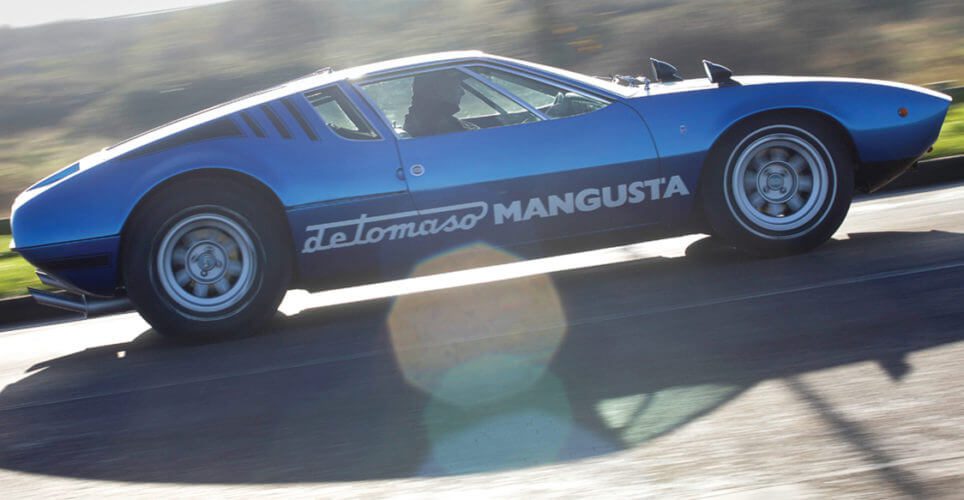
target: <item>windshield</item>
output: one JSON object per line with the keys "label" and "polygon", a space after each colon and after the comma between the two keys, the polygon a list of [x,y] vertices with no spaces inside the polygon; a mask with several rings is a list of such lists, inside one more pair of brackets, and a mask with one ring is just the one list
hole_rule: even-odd
{"label": "windshield", "polygon": [[552,66],[535,63],[508,58],[499,58],[499,59],[521,65],[537,69],[544,72],[555,74],[587,86],[598,88],[604,91],[623,96],[631,96],[635,94],[635,88],[623,86],[608,80]]}

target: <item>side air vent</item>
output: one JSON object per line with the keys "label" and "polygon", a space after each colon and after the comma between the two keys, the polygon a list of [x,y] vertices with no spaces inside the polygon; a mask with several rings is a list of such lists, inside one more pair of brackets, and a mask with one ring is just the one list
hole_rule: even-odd
{"label": "side air vent", "polygon": [[266,136],[264,132],[260,126],[256,122],[247,112],[242,112],[241,116],[245,123],[257,137],[261,138],[265,138]]}
{"label": "side air vent", "polygon": [[313,141],[317,141],[318,137],[300,112],[290,98],[286,98],[282,100],[288,111],[296,120],[306,135]]}
{"label": "side air vent", "polygon": [[206,140],[243,136],[242,131],[234,121],[228,118],[221,118],[189,129],[149,144],[122,155],[119,159],[128,159],[146,155],[181,146]]}
{"label": "side air vent", "polygon": [[280,118],[268,104],[264,104],[259,106],[283,138],[288,139],[292,138],[291,134]]}

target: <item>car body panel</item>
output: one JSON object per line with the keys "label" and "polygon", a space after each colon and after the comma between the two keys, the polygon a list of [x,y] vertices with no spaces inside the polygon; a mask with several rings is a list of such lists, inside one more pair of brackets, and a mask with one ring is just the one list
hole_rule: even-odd
{"label": "car body panel", "polygon": [[115,294],[118,284],[120,236],[105,237],[33,247],[28,250],[29,261],[60,282],[70,284],[90,295],[101,297],[109,297]]}
{"label": "car body panel", "polygon": [[[34,265],[91,294],[109,295],[122,284],[118,263],[123,229],[140,202],[161,185],[191,172],[232,172],[270,191],[288,217],[300,286],[314,288],[402,276],[424,256],[478,241],[500,247],[533,246],[574,236],[606,233],[657,224],[672,226],[692,218],[705,157],[727,130],[748,117],[771,111],[806,110],[834,119],[846,131],[861,165],[917,159],[936,139],[949,104],[947,96],[913,86],[865,80],[775,77],[734,77],[741,85],[720,87],[702,79],[632,88],[553,68],[475,52],[453,52],[416,57],[313,75],[189,116],[79,160],[77,171],[24,191],[13,204],[12,223],[16,249]],[[399,72],[479,63],[511,69],[609,100],[609,107],[581,116],[422,138],[401,139],[359,90],[358,82]],[[314,112],[303,93],[327,86],[338,86],[380,136],[377,140],[349,140],[334,133]],[[590,189],[588,198],[599,199],[603,188],[630,190],[633,182],[651,182],[636,192],[651,192],[645,203],[614,203],[591,210],[566,210],[546,216],[550,196],[573,198]],[[397,234],[382,234],[379,241],[365,242],[342,230],[361,218],[393,227]],[[444,209],[471,210],[473,205],[487,214],[469,227],[447,230]],[[62,263],[78,257],[97,257],[98,266],[71,270]],[[420,163],[427,173],[413,178],[410,167]],[[338,232],[347,233],[337,241],[322,241]],[[409,221],[428,229],[408,229]],[[898,116],[899,107],[909,110],[907,117]],[[211,128],[202,139],[197,134],[206,127]],[[438,227],[424,221],[438,219]]]}
{"label": "car body panel", "polygon": [[[948,107],[948,101],[930,92],[909,91],[902,86],[884,85],[858,80],[834,79],[827,80],[777,79],[775,83],[757,83],[750,85],[725,87],[687,86],[688,82],[680,82],[685,91],[669,93],[661,92],[631,98],[628,102],[645,117],[658,147],[664,175],[681,175],[688,185],[697,185],[706,155],[723,134],[735,124],[752,116],[772,111],[805,110],[826,116],[837,122],[847,131],[856,151],[858,163],[865,164],[919,158],[935,142]],[[690,200],[679,199],[674,207],[666,207],[671,213],[685,214],[690,207],[685,204]],[[903,107],[911,111],[907,118],[901,118],[897,111]]]}
{"label": "car body panel", "polygon": [[[630,107],[616,102],[599,111],[568,118],[461,133],[415,138],[398,142],[404,166],[422,165],[426,172],[420,176],[409,175],[408,182],[416,207],[422,210],[473,200],[508,206],[516,202],[529,206],[528,200],[590,188],[623,185],[659,177],[658,155],[647,128]],[[634,210],[597,210],[589,212],[574,212],[566,217],[544,216],[535,213],[522,224],[500,224],[499,228],[483,226],[480,230],[493,229],[491,239],[493,244],[509,245],[594,231],[604,228],[657,223],[656,207],[639,203]],[[611,201],[619,201],[616,193],[611,193]]]}

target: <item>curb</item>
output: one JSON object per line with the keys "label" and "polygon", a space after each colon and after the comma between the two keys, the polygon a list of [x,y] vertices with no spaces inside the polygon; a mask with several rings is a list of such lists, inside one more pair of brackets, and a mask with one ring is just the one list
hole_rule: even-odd
{"label": "curb", "polygon": [[[922,161],[918,167],[904,174],[895,181],[878,192],[887,192],[932,185],[954,182],[964,180],[964,155]],[[37,304],[31,296],[25,296],[6,299],[0,299],[0,326],[34,322],[67,319],[82,319],[82,315]],[[9,219],[0,220],[0,234],[9,234]],[[8,232],[3,232],[6,227]]]}

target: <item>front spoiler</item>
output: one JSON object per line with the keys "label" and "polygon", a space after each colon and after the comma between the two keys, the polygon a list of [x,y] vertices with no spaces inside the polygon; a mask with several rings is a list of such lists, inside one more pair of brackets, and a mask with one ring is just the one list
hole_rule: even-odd
{"label": "front spoiler", "polygon": [[91,317],[127,311],[132,309],[132,305],[127,297],[101,298],[95,297],[85,294],[72,286],[42,272],[37,272],[37,276],[43,284],[53,288],[63,290],[59,292],[44,291],[32,288],[28,288],[29,293],[39,304],[82,314],[86,317]]}
{"label": "front spoiler", "polygon": [[[37,269],[61,282],[69,285],[81,294],[106,298],[115,297],[119,285],[118,256],[120,245],[119,235],[95,239],[65,242],[40,246],[24,247],[18,237],[17,252]],[[55,287],[67,289],[63,285]]]}

